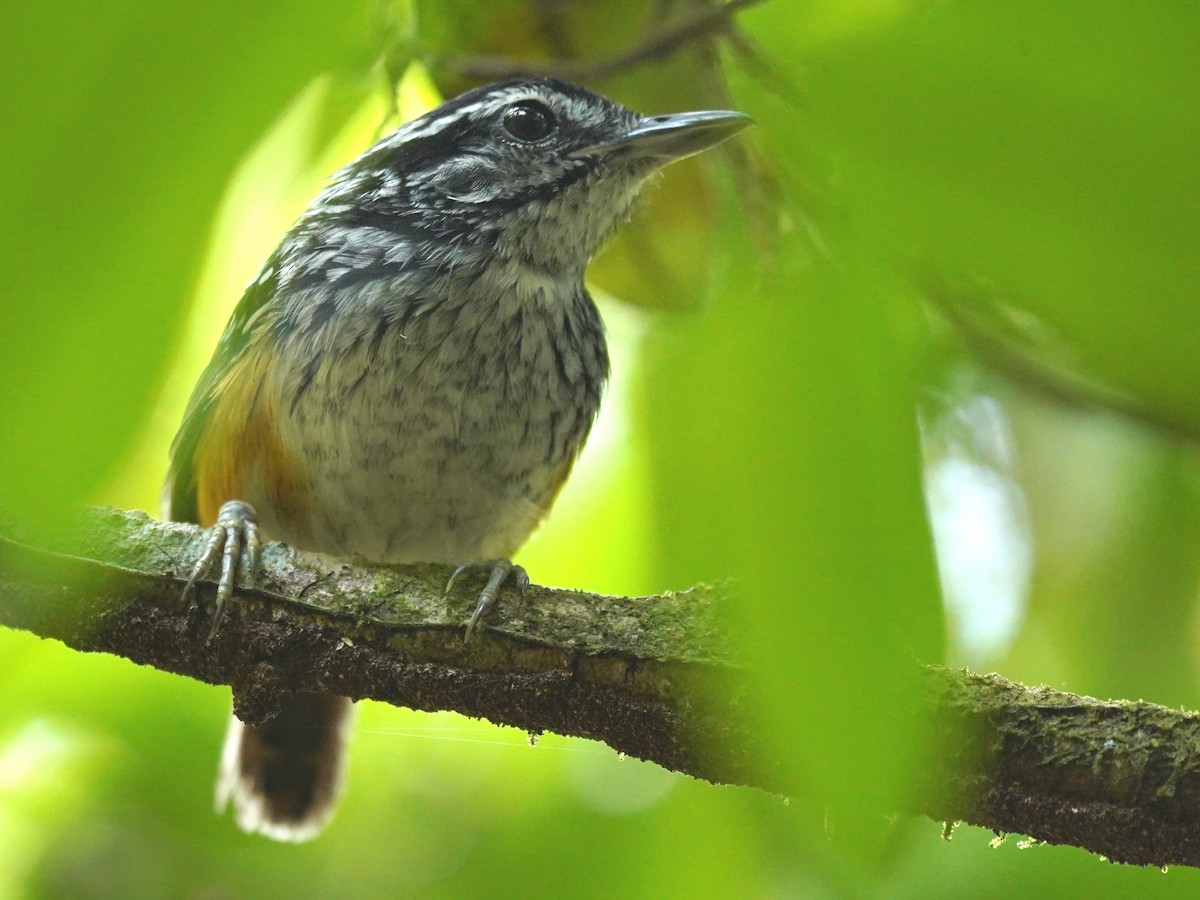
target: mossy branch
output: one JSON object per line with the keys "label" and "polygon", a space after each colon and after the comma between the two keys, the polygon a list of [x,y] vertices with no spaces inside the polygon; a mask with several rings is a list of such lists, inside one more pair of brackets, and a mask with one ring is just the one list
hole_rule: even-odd
{"label": "mossy branch", "polygon": [[[475,602],[471,584],[442,597],[448,570],[437,566],[370,567],[292,552],[280,543],[267,545],[259,587],[240,591],[217,637],[206,643],[214,591],[210,584],[198,593],[202,608],[189,610],[179,603],[183,577],[202,546],[203,532],[194,526],[158,522],[140,513],[98,509],[55,540],[37,540],[0,528],[0,624],[59,640],[76,650],[106,652],[207,682],[233,686],[237,713],[252,724],[270,717],[282,690],[315,690],[425,710],[448,709],[536,732],[550,731],[602,740],[615,749],[709,781],[753,785],[784,795],[799,792],[787,762],[767,759],[741,702],[754,683],[716,625],[725,592],[705,587],[653,597],[623,598],[534,587],[524,599],[507,595],[482,632],[464,644],[462,624]],[[926,707],[935,749],[905,810],[1085,848],[1118,862],[1200,866],[1200,716],[1145,703],[1105,702],[960,671],[926,668]]]}

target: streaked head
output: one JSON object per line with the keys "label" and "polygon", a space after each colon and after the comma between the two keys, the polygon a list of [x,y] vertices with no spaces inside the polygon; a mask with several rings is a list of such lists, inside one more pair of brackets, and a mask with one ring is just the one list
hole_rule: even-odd
{"label": "streaked head", "polygon": [[392,214],[433,231],[433,243],[448,247],[487,249],[544,270],[581,269],[611,231],[626,218],[645,180],[665,164],[703,150],[743,129],[752,120],[738,112],[710,111],[646,117],[581,87],[557,79],[525,78],[489,85],[458,96],[395,131],[343,171],[324,199],[325,203],[368,207],[376,222]]}

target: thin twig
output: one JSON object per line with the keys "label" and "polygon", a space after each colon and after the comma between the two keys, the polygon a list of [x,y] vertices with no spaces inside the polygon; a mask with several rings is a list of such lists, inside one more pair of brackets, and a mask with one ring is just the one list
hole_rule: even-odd
{"label": "thin twig", "polygon": [[934,310],[981,363],[1030,393],[1071,408],[1108,411],[1157,430],[1171,439],[1193,443],[1200,439],[1200,433],[1195,426],[1164,413],[1134,395],[1087,376],[1080,360],[1062,357],[1070,349],[1050,344],[1042,336],[1025,333],[1004,315],[1008,308],[979,287],[960,288],[933,274],[918,281],[923,294]]}
{"label": "thin twig", "polygon": [[648,62],[666,58],[687,44],[727,31],[735,14],[765,0],[730,0],[725,3],[706,8],[648,37],[622,54],[600,60],[571,60],[535,61],[503,56],[479,56],[448,60],[441,63],[441,67],[463,77],[483,81],[498,80],[526,75],[544,75],[585,82],[602,81]]}

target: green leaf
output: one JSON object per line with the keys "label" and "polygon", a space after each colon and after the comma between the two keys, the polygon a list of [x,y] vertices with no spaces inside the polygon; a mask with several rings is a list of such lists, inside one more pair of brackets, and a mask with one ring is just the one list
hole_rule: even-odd
{"label": "green leaf", "polygon": [[0,242],[5,300],[4,328],[0,328],[0,396],[5,397],[0,430],[0,505],[27,520],[55,516],[86,499],[126,450],[157,390],[206,242],[210,220],[233,165],[280,110],[315,74],[346,64],[362,39],[354,7],[322,0],[286,4],[221,2],[179,6],[136,0],[45,4],[21,1],[9,5],[0,41],[5,89],[0,96],[0,118],[7,123],[0,149]]}
{"label": "green leaf", "polygon": [[1195,351],[1200,325],[1200,254],[1195,253],[1200,191],[1200,122],[1195,102],[1200,66],[1193,39],[1200,30],[1200,9],[1191,4],[1104,4],[1023,0],[1000,4],[943,4],[894,26],[849,40],[808,72],[806,109],[838,169],[838,187],[868,246],[910,271],[963,279],[982,285],[1026,323],[1028,349],[1073,361],[1076,369],[1144,402],[1154,416],[1196,434],[1200,427],[1200,354]]}

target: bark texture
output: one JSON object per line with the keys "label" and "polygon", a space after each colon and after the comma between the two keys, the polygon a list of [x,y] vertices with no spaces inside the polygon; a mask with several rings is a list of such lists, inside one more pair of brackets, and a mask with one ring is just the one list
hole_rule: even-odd
{"label": "bark texture", "polygon": [[[618,751],[714,782],[749,785],[793,795],[800,787],[786,761],[767,759],[743,706],[752,681],[718,626],[728,591],[705,586],[652,597],[626,598],[533,587],[524,598],[508,594],[472,641],[463,643],[463,627],[480,585],[467,580],[445,598],[446,567],[434,566],[369,567],[267,545],[257,588],[239,590],[218,635],[206,642],[216,589],[202,584],[196,610],[180,604],[181,588],[204,540],[200,528],[115,510],[95,510],[52,540],[0,527],[0,624],[59,640],[77,650],[107,653],[233,689],[238,716],[252,725],[270,719],[284,690],[320,691],[425,710],[449,709],[538,733],[547,731],[602,740]],[[934,749],[904,810],[1084,848],[1123,863],[1200,866],[1200,716],[1143,702],[1107,702],[962,671],[925,667],[925,709]]]}

